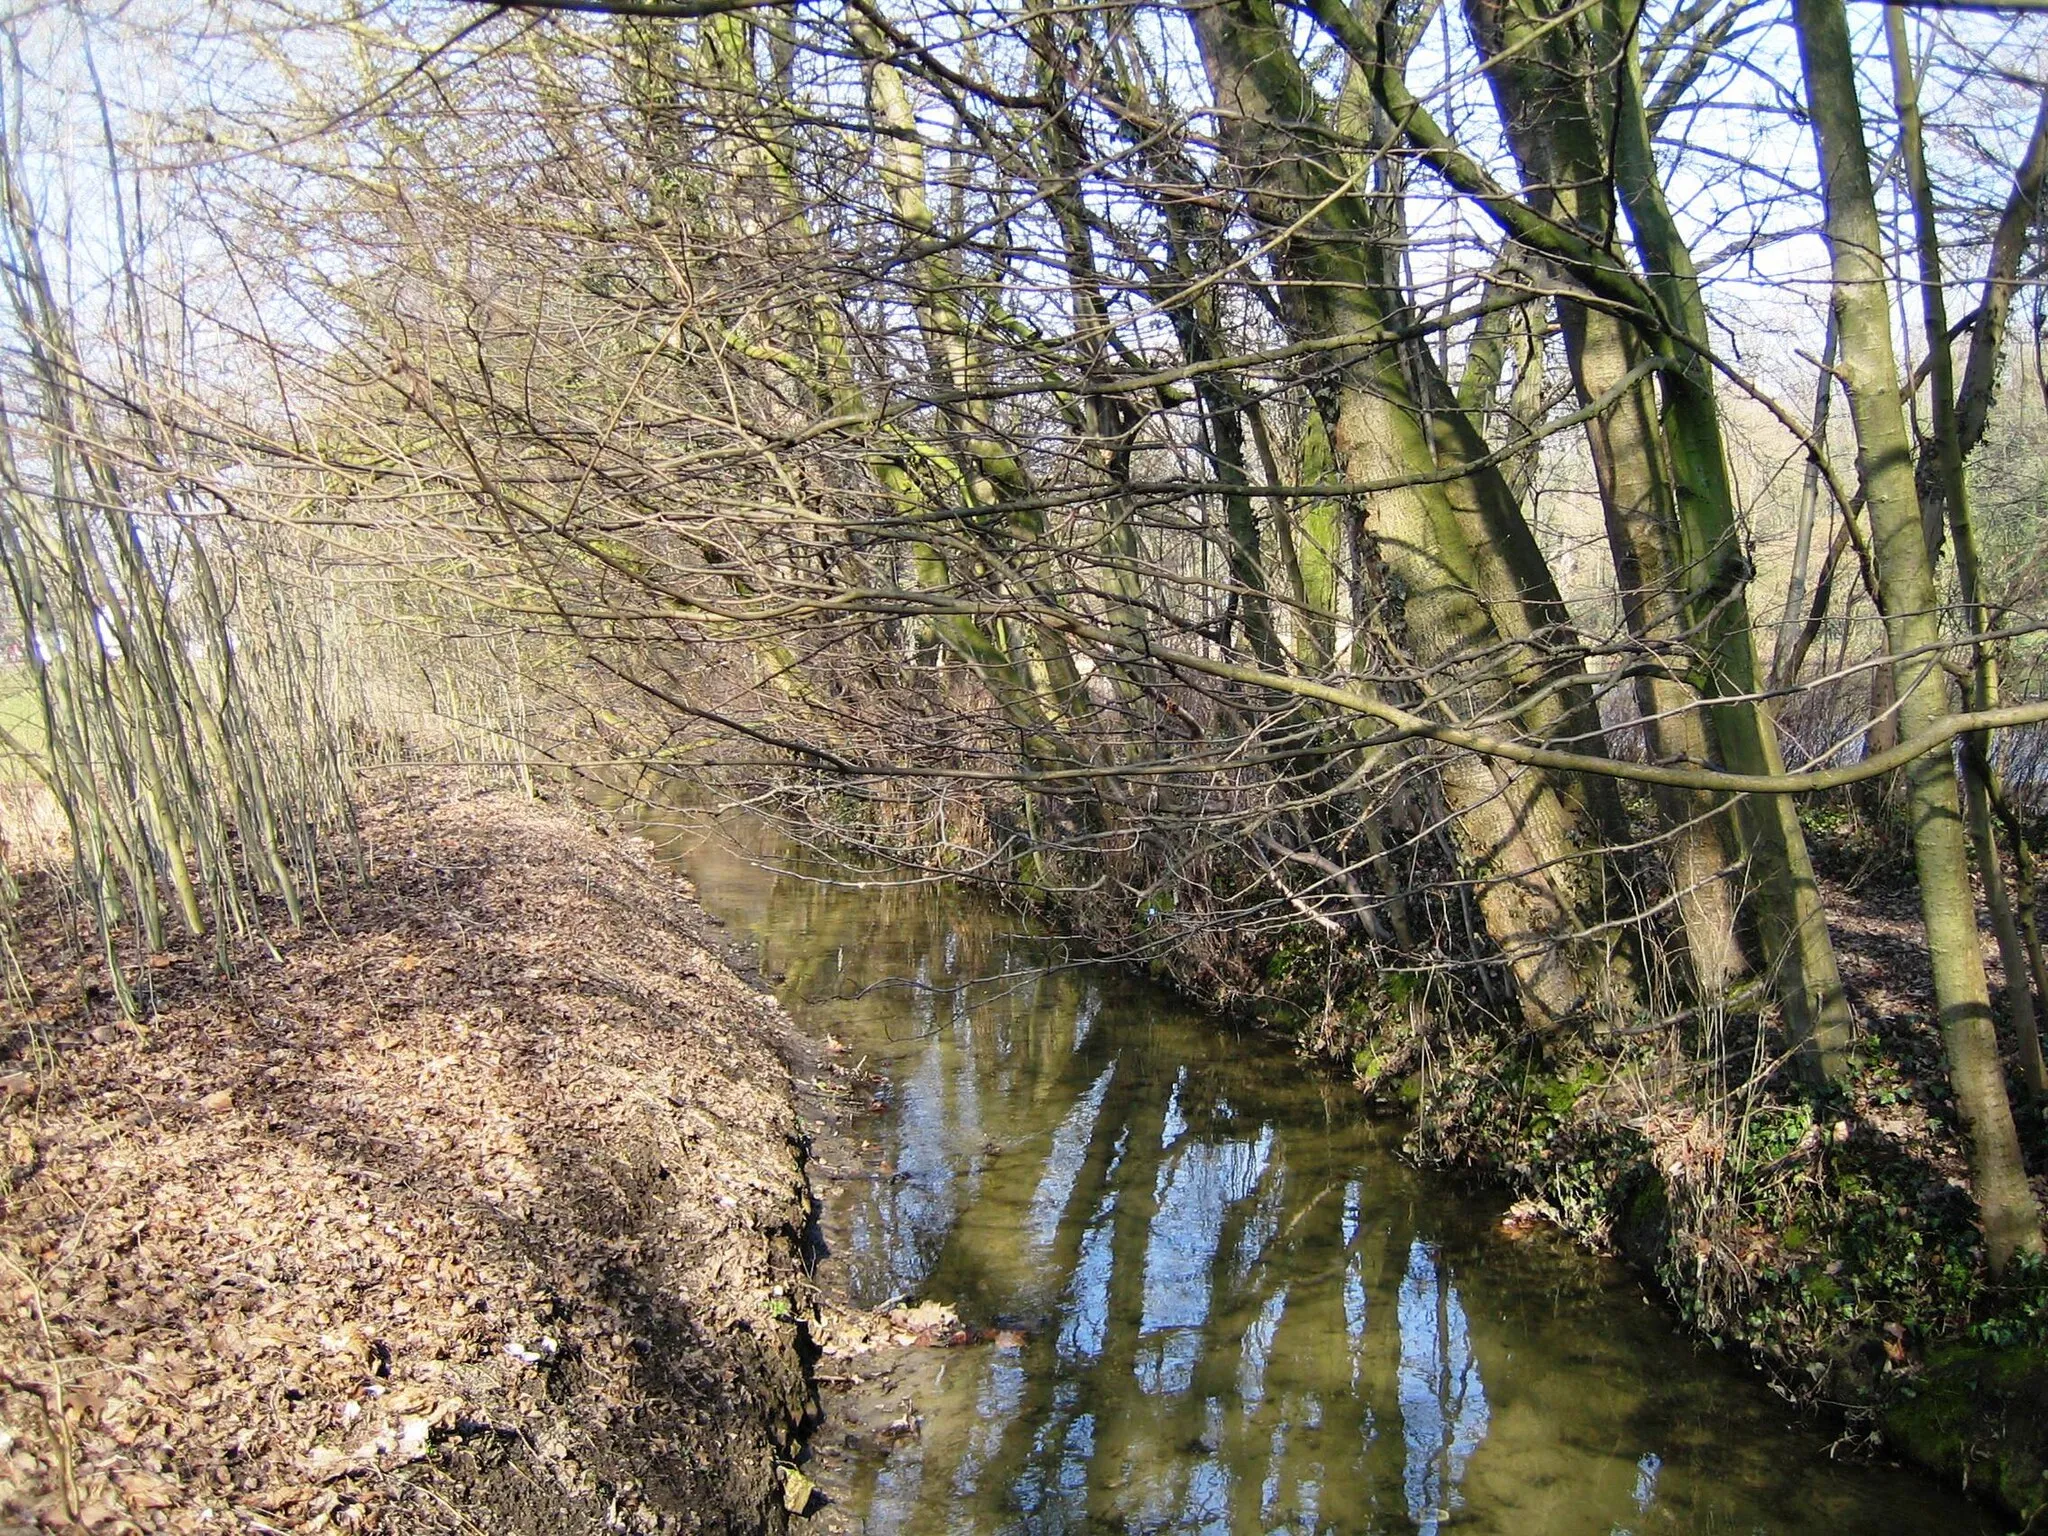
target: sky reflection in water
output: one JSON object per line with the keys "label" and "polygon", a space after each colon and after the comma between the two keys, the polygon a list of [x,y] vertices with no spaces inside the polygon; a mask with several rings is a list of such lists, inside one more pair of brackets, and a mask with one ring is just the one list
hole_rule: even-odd
{"label": "sky reflection in water", "polygon": [[893,1109],[873,1122],[885,1172],[844,1183],[825,1226],[856,1295],[872,1304],[905,1293],[952,1302],[969,1322],[1023,1328],[1024,1346],[956,1351],[920,1436],[865,1464],[860,1495],[872,1536],[1082,1532],[1331,1533],[1972,1532],[1998,1529],[1971,1506],[1906,1473],[1829,1463],[1822,1439],[1740,1371],[1690,1350],[1626,1277],[1546,1236],[1515,1243],[1496,1230],[1499,1203],[1412,1170],[1393,1156],[1394,1131],[1365,1123],[1347,1089],[1311,1077],[1271,1044],[1232,1034],[1112,969],[1046,969],[1055,951],[972,899],[927,888],[850,891],[771,877],[710,845],[681,854],[707,906],[756,943],[791,1012],[863,1054],[893,1082]]}

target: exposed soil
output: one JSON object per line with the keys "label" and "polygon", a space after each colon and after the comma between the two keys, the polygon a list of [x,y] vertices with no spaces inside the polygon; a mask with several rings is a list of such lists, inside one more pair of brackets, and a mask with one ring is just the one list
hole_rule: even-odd
{"label": "exposed soil", "polygon": [[[835,1039],[795,1029],[782,1042],[805,1135],[806,1169],[816,1200],[808,1247],[807,1333],[816,1346],[812,1379],[822,1407],[802,1448],[794,1453],[803,1481],[789,1492],[805,1518],[796,1528],[809,1536],[858,1536],[866,1522],[854,1509],[856,1465],[888,1446],[923,1434],[921,1403],[929,1401],[957,1350],[1007,1347],[1006,1337],[967,1330],[945,1303],[888,1297],[880,1308],[865,1307],[852,1295],[844,1258],[854,1250],[845,1185],[886,1183],[895,1175],[872,1132],[877,1118],[890,1112],[887,1081]],[[765,986],[750,951],[735,946],[724,957],[736,972]]]}
{"label": "exposed soil", "polygon": [[225,980],[202,953],[177,954],[149,970],[153,1010],[139,1026],[124,1024],[97,984],[82,929],[48,889],[30,892],[23,956],[38,1006],[13,1012],[0,1043],[0,1525],[104,1531],[658,1532],[779,1529],[800,1429],[816,1412],[805,1372],[811,1310],[802,1253],[811,1214],[782,1013],[724,964],[687,890],[636,845],[501,791],[419,801],[399,792],[366,813],[367,879],[337,884],[307,931],[241,944]]}

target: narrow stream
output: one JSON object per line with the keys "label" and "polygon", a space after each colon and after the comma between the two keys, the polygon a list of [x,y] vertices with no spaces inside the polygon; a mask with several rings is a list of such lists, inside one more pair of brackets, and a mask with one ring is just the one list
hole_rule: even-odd
{"label": "narrow stream", "polygon": [[919,1434],[874,1450],[859,1464],[852,1501],[871,1534],[1074,1532],[1928,1533],[2003,1530],[1976,1506],[1907,1471],[1830,1461],[1824,1437],[1744,1370],[1689,1346],[1631,1277],[1546,1233],[1516,1238],[1500,1230],[1501,1199],[1413,1169],[1396,1156],[1398,1130],[1366,1121],[1348,1089],[1309,1073],[1274,1043],[1228,1030],[1114,966],[1059,967],[1056,948],[970,893],[934,887],[837,887],[772,875],[714,842],[679,835],[667,849],[698,885],[703,905],[753,944],[791,1014],[885,1075],[889,1108],[871,1121],[882,1171],[825,1186],[827,1235],[842,1282],[867,1305],[906,1295],[950,1302],[968,1324],[1018,1330],[1024,1342],[955,1349]]}

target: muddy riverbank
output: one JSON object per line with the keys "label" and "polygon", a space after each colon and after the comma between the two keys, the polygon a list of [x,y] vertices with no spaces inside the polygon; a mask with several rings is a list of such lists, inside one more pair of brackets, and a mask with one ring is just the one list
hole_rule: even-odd
{"label": "muddy riverbank", "polygon": [[153,1006],[139,1025],[121,1021],[99,983],[81,927],[47,889],[31,890],[21,951],[35,1006],[9,1009],[0,1079],[0,1256],[0,1527],[129,1531],[646,1532],[777,1529],[813,1398],[805,1367],[803,1244],[810,1213],[782,1012],[723,963],[717,931],[639,846],[503,792],[434,797],[417,788],[381,798],[366,814],[367,877],[334,885],[307,931],[238,943],[226,980],[198,953],[177,954],[147,973]]}

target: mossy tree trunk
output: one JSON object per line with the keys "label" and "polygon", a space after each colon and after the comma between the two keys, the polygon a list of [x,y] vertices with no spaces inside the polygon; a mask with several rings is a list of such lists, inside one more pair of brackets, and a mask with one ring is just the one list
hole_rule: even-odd
{"label": "mossy tree trunk", "polygon": [[[1336,458],[1348,480],[1377,487],[1360,498],[1367,531],[1401,594],[1400,621],[1440,708],[1465,719],[1516,711],[1517,699],[1547,698],[1539,721],[1521,720],[1524,730],[1561,724],[1558,660],[1533,639],[1545,629],[1555,584],[1526,566],[1542,559],[1523,523],[1518,537],[1500,521],[1521,519],[1496,468],[1481,463],[1459,478],[1441,475],[1439,429],[1479,442],[1477,431],[1423,408],[1396,344],[1348,347],[1334,356],[1314,387]],[[1326,114],[1268,0],[1228,0],[1188,8],[1253,217],[1272,232],[1290,327],[1303,338],[1371,335],[1389,330],[1378,222],[1351,171],[1320,129]],[[1461,852],[1473,871],[1488,932],[1507,958],[1526,1018],[1539,1030],[1625,1008],[1634,1002],[1633,975],[1601,933],[1604,901],[1601,840],[1586,786],[1459,753],[1443,763],[1442,785]],[[1481,550],[1474,537],[1490,527],[1496,536]]]}
{"label": "mossy tree trunk", "polygon": [[[1870,516],[1902,737],[1911,738],[1931,729],[1948,710],[1948,687],[1932,556],[1923,523],[1892,335],[1887,270],[1844,0],[1795,0],[1794,16],[1822,179],[1842,377],[1856,434],[1858,472]],[[2044,1250],[2039,1211],[2027,1180],[1999,1056],[1970,880],[1967,842],[1954,762],[1946,751],[1919,756],[1904,771],[1924,919],[1948,1069],[1971,1144],[1973,1185],[1992,1268],[2001,1271],[2016,1254]]]}

